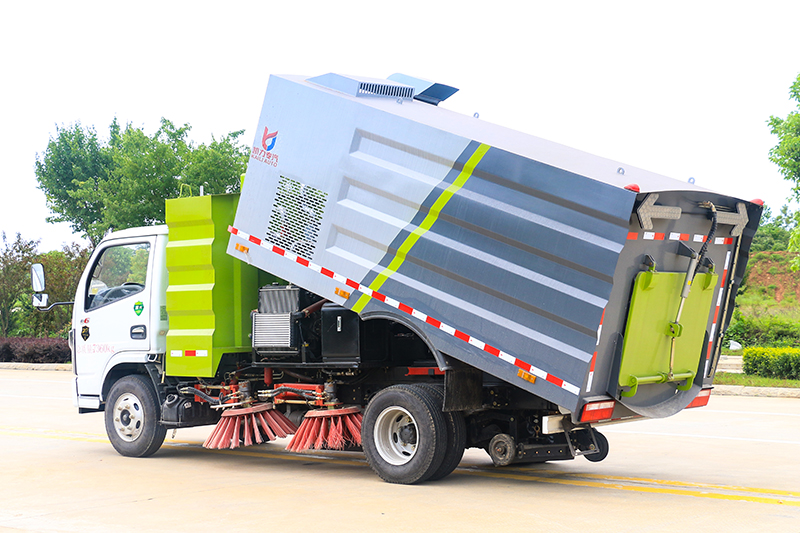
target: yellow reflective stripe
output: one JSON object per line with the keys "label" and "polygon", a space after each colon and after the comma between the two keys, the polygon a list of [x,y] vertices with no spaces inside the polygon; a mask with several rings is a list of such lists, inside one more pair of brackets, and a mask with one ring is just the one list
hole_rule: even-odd
{"label": "yellow reflective stripe", "polygon": [[[401,245],[392,261],[375,279],[368,287],[374,291],[378,291],[389,277],[399,269],[411,249],[416,243],[432,226],[438,218],[441,212],[453,196],[461,189],[472,174],[475,168],[490,148],[487,144],[480,144],[471,157],[470,157],[454,182],[447,187],[439,196],[420,225],[411,232]],[[352,309],[358,313],[362,311],[371,297],[363,293]]]}

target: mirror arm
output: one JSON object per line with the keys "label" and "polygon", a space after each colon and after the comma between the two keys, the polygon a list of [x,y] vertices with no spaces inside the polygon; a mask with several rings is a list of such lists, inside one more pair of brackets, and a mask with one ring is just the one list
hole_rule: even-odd
{"label": "mirror arm", "polygon": [[75,303],[73,302],[55,302],[48,307],[46,308],[40,308],[36,307],[34,308],[41,312],[46,312],[51,310],[57,306],[69,305],[73,305]]}

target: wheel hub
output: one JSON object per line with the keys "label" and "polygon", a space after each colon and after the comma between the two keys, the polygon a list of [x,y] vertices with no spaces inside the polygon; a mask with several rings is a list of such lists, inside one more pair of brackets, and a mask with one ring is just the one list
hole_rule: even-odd
{"label": "wheel hub", "polygon": [[374,439],[377,450],[381,457],[390,464],[399,466],[407,463],[413,458],[417,448],[417,425],[412,415],[405,408],[394,406],[384,410],[377,418],[374,430]]}
{"label": "wheel hub", "polygon": [[119,397],[114,406],[114,427],[120,438],[127,442],[131,442],[137,439],[141,434],[144,428],[144,412],[141,400],[130,392]]}
{"label": "wheel hub", "polygon": [[407,444],[416,444],[417,439],[416,432],[416,427],[413,425],[406,425],[399,430],[398,435],[401,441]]}

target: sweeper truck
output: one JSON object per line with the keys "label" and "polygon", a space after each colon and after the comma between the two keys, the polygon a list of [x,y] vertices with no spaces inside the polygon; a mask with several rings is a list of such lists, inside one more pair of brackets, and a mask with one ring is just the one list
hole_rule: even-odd
{"label": "sweeper truck", "polygon": [[[315,77],[271,76],[240,195],[198,196],[167,200],[166,225],[122,230],[108,235],[95,249],[76,291],[70,335],[77,407],[81,413],[103,411],[110,444],[122,455],[144,457],[157,452],[169,429],[210,425],[206,448],[236,448],[284,438],[289,451],[362,449],[371,468],[385,481],[407,484],[439,479],[454,471],[467,447],[485,448],[495,465],[574,459],[603,460],[609,445],[598,429],[609,424],[666,416],[707,404],[722,343],[762,208],[760,201],[745,201],[458,114],[437,105],[457,89],[399,74],[384,80],[329,74]],[[33,266],[36,306],[47,307],[42,267]]]}

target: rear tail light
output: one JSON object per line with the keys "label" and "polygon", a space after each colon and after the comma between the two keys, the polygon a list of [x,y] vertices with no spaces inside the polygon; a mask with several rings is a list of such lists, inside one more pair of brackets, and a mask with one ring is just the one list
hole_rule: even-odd
{"label": "rear tail light", "polygon": [[581,419],[581,422],[595,422],[612,418],[613,413],[616,403],[613,399],[606,401],[594,402],[586,404],[583,408]]}
{"label": "rear tail light", "polygon": [[699,393],[695,398],[686,408],[702,407],[707,405],[710,397],[711,387],[706,389],[702,389]]}

